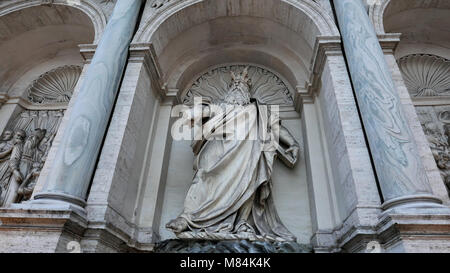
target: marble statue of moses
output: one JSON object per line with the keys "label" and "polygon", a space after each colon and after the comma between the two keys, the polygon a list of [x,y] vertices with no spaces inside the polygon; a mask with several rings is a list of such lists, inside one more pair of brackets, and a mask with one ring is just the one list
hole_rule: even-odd
{"label": "marble statue of moses", "polygon": [[[202,118],[199,123],[202,128],[202,136],[193,141],[192,147],[196,156],[194,164],[195,175],[185,200],[183,212],[175,219],[166,224],[166,228],[173,231],[178,238],[189,239],[222,240],[242,239],[272,241],[296,241],[295,237],[282,223],[276,211],[271,193],[272,189],[271,175],[275,158],[280,157],[285,164],[292,168],[296,162],[299,152],[299,145],[289,131],[281,125],[276,113],[268,107],[251,98],[250,90],[251,84],[246,67],[243,72],[236,75],[232,71],[232,80],[228,92],[222,100],[219,106],[221,111],[214,111],[212,105],[207,102],[202,103]],[[267,142],[268,136],[261,137],[263,132],[269,133],[271,141]],[[254,140],[251,135],[255,132],[258,137]],[[274,132],[278,132],[278,136],[270,135]]]}

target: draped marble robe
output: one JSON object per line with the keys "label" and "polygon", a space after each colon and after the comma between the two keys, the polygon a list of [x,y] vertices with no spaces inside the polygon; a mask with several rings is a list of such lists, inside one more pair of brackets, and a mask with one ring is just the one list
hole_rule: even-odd
{"label": "draped marble robe", "polygon": [[[281,136],[287,137],[291,140],[289,145],[298,148],[298,143],[279,122],[276,112],[271,112],[269,107],[254,101],[243,105],[225,103],[221,105],[222,112],[213,116],[206,122],[199,118],[203,130],[198,132],[204,137],[195,137],[192,146],[195,157],[194,167],[195,173],[192,184],[187,194],[184,205],[184,210],[178,218],[168,223],[166,227],[180,234],[182,230],[174,230],[177,224],[183,223],[192,234],[201,232],[215,235],[203,239],[246,239],[245,234],[254,234],[265,240],[276,241],[296,241],[295,237],[282,223],[276,211],[272,195],[272,183],[271,178],[274,160],[277,155],[283,156],[283,162],[289,162],[292,167],[296,160],[296,156],[290,156],[282,146],[278,144],[276,132],[279,131]],[[239,237],[228,236],[231,234],[244,235]],[[211,105],[202,105],[212,109]],[[191,239],[199,239],[194,235]],[[188,235],[180,238],[190,238]]]}

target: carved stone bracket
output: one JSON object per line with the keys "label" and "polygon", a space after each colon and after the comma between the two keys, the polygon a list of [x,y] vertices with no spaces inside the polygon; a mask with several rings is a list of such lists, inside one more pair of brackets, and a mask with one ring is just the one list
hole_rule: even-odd
{"label": "carved stone bracket", "polygon": [[147,71],[148,75],[151,77],[153,86],[162,99],[168,95],[162,83],[162,74],[160,65],[153,46],[151,43],[132,43],[130,46],[130,50],[129,63],[142,63]]}

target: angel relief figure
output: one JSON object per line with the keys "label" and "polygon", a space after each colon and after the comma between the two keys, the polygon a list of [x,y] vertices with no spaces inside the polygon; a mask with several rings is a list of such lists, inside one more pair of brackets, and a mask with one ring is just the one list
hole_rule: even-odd
{"label": "angel relief figure", "polygon": [[192,124],[201,128],[194,135],[192,146],[195,157],[194,167],[195,173],[192,184],[185,199],[183,212],[175,219],[166,224],[166,228],[172,231],[181,239],[232,240],[239,239],[269,241],[296,241],[295,237],[282,223],[275,208],[272,196],[272,185],[271,178],[274,161],[277,155],[281,158],[283,162],[292,168],[298,159],[299,145],[289,131],[282,126],[276,111],[251,97],[251,85],[247,67],[240,74],[231,73],[232,79],[226,94],[219,103],[213,104],[204,99],[197,105],[186,107],[184,111],[189,113],[188,118],[181,122]]}

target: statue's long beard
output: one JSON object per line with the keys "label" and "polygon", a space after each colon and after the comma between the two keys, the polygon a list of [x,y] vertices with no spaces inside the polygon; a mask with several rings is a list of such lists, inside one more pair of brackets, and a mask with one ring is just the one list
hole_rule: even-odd
{"label": "statue's long beard", "polygon": [[250,95],[248,91],[247,90],[243,90],[240,88],[236,88],[229,90],[229,91],[225,97],[224,99],[225,103],[231,104],[246,105],[250,103]]}

